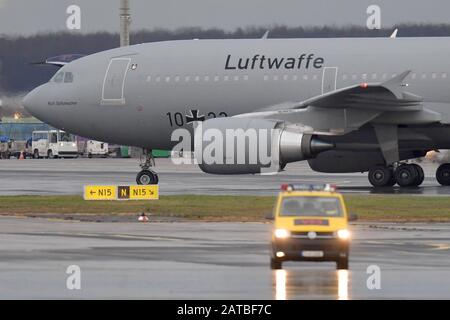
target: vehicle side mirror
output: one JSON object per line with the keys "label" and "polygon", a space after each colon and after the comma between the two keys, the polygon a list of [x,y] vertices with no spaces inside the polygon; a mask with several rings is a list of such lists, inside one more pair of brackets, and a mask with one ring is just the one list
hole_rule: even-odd
{"label": "vehicle side mirror", "polygon": [[274,220],[274,218],[273,213],[269,212],[271,213],[267,213],[265,216],[265,219],[270,220]]}
{"label": "vehicle side mirror", "polygon": [[350,214],[348,218],[348,221],[356,221],[358,220],[358,216],[355,214]]}

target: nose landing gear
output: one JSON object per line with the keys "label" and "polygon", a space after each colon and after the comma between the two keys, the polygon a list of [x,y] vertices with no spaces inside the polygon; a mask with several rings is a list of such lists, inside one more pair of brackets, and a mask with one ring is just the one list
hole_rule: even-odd
{"label": "nose landing gear", "polygon": [[141,167],[141,171],[137,174],[136,181],[138,185],[151,185],[158,184],[159,180],[157,173],[150,168],[155,166],[154,156],[153,158],[152,150],[144,149],[143,154],[140,159],[140,163],[139,166]]}

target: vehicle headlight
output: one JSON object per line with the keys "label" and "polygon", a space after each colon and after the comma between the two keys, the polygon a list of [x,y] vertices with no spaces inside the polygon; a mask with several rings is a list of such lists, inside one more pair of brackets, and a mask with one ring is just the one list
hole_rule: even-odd
{"label": "vehicle headlight", "polygon": [[75,147],[76,145],[76,143],[72,143],[72,146]]}
{"label": "vehicle headlight", "polygon": [[290,232],[288,230],[284,229],[276,229],[274,233],[275,238],[282,239],[290,237]]}
{"label": "vehicle headlight", "polygon": [[337,234],[338,238],[344,240],[348,240],[350,238],[350,234],[349,230],[345,229],[341,229],[343,230],[338,230]]}
{"label": "vehicle headlight", "polygon": [[62,142],[61,141],[60,146],[64,146],[64,143]]}

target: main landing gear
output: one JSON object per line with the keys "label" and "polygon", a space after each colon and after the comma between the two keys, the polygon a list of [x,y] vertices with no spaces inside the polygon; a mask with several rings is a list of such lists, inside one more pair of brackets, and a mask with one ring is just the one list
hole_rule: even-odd
{"label": "main landing gear", "polygon": [[152,153],[152,151],[147,149],[143,149],[143,154],[141,157],[139,166],[140,166],[142,170],[137,174],[136,181],[138,185],[153,185],[158,184],[159,179],[157,173],[150,169],[155,166],[155,162]]}
{"label": "main landing gear", "polygon": [[[420,186],[423,182],[425,177],[423,169],[419,165],[415,164],[401,164],[395,167],[377,166],[370,169],[368,177],[371,184],[375,187],[391,187],[397,184],[401,187],[415,187]],[[447,170],[447,180],[450,185],[450,164]]]}

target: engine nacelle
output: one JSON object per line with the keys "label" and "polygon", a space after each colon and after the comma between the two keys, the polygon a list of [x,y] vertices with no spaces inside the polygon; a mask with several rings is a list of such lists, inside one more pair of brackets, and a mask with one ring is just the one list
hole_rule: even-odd
{"label": "engine nacelle", "polygon": [[310,159],[320,153],[334,148],[334,144],[323,141],[313,135],[305,133],[299,126],[287,126],[282,122],[261,119],[239,118],[216,118],[199,123],[195,130],[194,148],[196,158],[202,171],[213,174],[241,174],[272,173],[280,171],[287,163]]}

